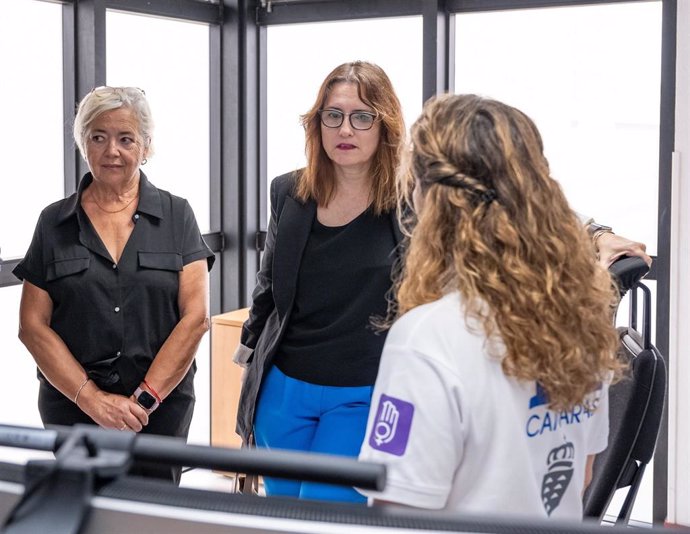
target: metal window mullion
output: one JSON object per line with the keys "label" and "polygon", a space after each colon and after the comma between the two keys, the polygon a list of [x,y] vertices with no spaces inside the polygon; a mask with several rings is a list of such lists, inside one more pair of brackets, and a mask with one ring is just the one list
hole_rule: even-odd
{"label": "metal window mullion", "polygon": [[195,0],[105,0],[105,8],[124,12],[170,18],[210,24],[219,24],[221,20],[221,5]]}
{"label": "metal window mullion", "polygon": [[[675,140],[676,59],[677,5],[677,0],[663,0],[662,5],[660,115],[658,211],[656,272],[657,278],[656,326],[656,345],[666,362],[667,371],[670,375],[670,367],[668,358],[670,345],[669,334],[670,311],[669,307],[670,301],[671,216],[672,194],[672,162]],[[666,518],[668,503],[668,397],[667,399],[654,458],[653,479],[653,505],[652,516],[655,523],[662,524]]]}
{"label": "metal window mullion", "polygon": [[222,312],[222,307],[224,280],[222,275],[224,259],[222,252],[224,248],[224,239],[222,231],[222,204],[221,200],[222,188],[222,170],[223,148],[222,123],[223,106],[222,93],[222,25],[214,25],[209,28],[209,155],[209,174],[210,178],[209,189],[210,228],[221,236],[221,246],[217,253],[216,264],[211,273],[211,287],[218,290],[211,292],[211,316],[216,315]]}
{"label": "metal window mullion", "polygon": [[270,12],[267,3],[265,8],[259,7],[257,11],[257,20],[260,25],[282,24],[347,20],[373,18],[409,16],[422,14],[422,5],[425,0],[351,0],[335,2],[327,0],[323,1],[311,1],[307,3],[293,2],[281,2],[274,0],[270,4]]}
{"label": "metal window mullion", "polygon": [[66,196],[74,192],[82,175],[88,171],[86,163],[80,156],[72,138],[71,130],[78,101],[95,87],[106,83],[106,42],[105,33],[106,29],[104,0],[81,0],[71,4],[66,4],[63,8],[63,47],[64,135],[64,151],[65,191]]}
{"label": "metal window mullion", "polygon": [[447,0],[447,7],[449,12],[456,13],[484,12],[502,10],[525,9],[534,9],[556,7],[567,7],[604,4],[646,2],[650,0]]}
{"label": "metal window mullion", "polygon": [[451,27],[451,17],[447,11],[445,0],[425,0],[423,12],[423,102],[437,94],[452,91],[453,81],[450,76],[453,69],[450,62],[454,59],[451,48],[451,41],[454,41],[454,32]]}
{"label": "metal window mullion", "polygon": [[244,207],[240,201],[242,178],[239,173],[244,140],[241,135],[240,116],[241,95],[239,82],[241,53],[238,49],[241,22],[238,16],[238,0],[223,0],[223,21],[221,29],[221,51],[222,65],[221,72],[222,110],[221,125],[222,147],[221,172],[221,230],[226,237],[226,247],[222,254],[221,269],[222,286],[221,311],[227,311],[239,307],[245,250],[243,235],[242,215]]}
{"label": "metal window mullion", "polygon": [[63,165],[64,197],[68,196],[76,191],[79,161],[80,157],[73,141],[72,128],[72,122],[75,112],[76,92],[76,49],[77,45],[76,20],[76,4],[64,4],[62,10],[62,18],[63,94]]}
{"label": "metal window mullion", "polygon": [[268,198],[268,185],[267,166],[268,152],[267,148],[268,142],[267,130],[268,126],[267,115],[268,104],[267,85],[267,68],[268,63],[267,59],[268,53],[267,49],[268,31],[267,27],[263,26],[258,26],[258,88],[259,100],[258,104],[259,110],[258,155],[258,218],[257,231],[262,231],[266,229],[268,217],[267,196]]}
{"label": "metal window mullion", "polygon": [[254,3],[250,0],[224,0],[221,40],[222,68],[221,80],[223,109],[221,128],[223,143],[221,170],[221,229],[226,238],[226,247],[222,254],[222,273],[223,283],[221,307],[223,311],[246,306],[249,302],[259,264],[259,255],[255,247],[255,237],[258,229],[259,205],[259,164],[258,160],[259,116],[258,49],[259,35],[254,16]]}
{"label": "metal window mullion", "polygon": [[245,232],[244,285],[240,303],[244,307],[251,303],[251,294],[256,282],[256,274],[260,267],[260,255],[257,245],[257,234],[262,223],[260,219],[260,191],[263,189],[260,184],[262,172],[260,136],[262,129],[265,135],[266,125],[265,118],[261,114],[261,80],[260,74],[262,66],[260,47],[263,34],[255,19],[255,1],[246,1],[244,7],[244,66],[240,77],[245,97],[242,108],[245,143],[244,160],[241,175],[244,179],[244,194],[242,200],[245,204],[244,221]]}

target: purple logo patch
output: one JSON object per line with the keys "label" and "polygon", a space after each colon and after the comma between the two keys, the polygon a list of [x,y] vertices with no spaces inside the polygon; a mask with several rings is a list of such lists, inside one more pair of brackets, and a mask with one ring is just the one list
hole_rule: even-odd
{"label": "purple logo patch", "polygon": [[414,410],[414,405],[408,402],[382,394],[380,398],[376,416],[368,444],[375,449],[399,456],[404,454],[408,441]]}

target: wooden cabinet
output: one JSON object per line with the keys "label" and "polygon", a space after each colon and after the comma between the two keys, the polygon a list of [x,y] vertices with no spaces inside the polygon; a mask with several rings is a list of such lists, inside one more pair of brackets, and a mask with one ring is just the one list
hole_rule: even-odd
{"label": "wooden cabinet", "polygon": [[242,325],[247,318],[249,309],[245,308],[213,316],[211,322],[211,446],[241,447],[241,439],[235,432],[236,418],[241,385],[242,368],[232,362],[232,357],[239,343]]}

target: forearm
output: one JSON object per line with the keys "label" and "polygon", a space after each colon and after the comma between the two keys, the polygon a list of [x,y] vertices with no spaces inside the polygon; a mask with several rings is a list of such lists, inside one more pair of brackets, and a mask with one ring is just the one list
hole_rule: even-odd
{"label": "forearm", "polygon": [[162,402],[182,380],[189,370],[203,335],[208,331],[210,326],[209,309],[209,278],[205,258],[186,265],[180,275],[178,302],[180,313],[180,319],[156,355],[140,386],[147,389]]}
{"label": "forearm", "polygon": [[200,343],[205,333],[209,330],[210,322],[208,315],[201,313],[191,313],[184,316],[173,330],[155,357],[145,377],[146,383],[163,399],[168,396],[183,379],[191,366]]}
{"label": "forearm", "polygon": [[68,398],[74,401],[77,393],[87,377],[86,372],[57,333],[49,326],[40,324],[27,327],[20,327],[19,338],[31,354],[41,372],[52,385]]}

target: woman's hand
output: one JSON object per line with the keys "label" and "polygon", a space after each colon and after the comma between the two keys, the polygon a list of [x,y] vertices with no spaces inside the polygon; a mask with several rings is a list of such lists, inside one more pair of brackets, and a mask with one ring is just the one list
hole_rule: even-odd
{"label": "woman's hand", "polygon": [[609,232],[601,234],[596,240],[595,244],[598,254],[600,264],[607,269],[614,261],[623,256],[640,256],[650,267],[652,263],[652,258],[646,254],[646,245],[642,243],[633,241],[621,236]]}
{"label": "woman's hand", "polygon": [[92,382],[88,382],[80,395],[78,406],[101,427],[119,430],[129,430],[139,433],[148,423],[148,415],[145,409],[129,397],[110,393],[101,390]]}
{"label": "woman's hand", "polygon": [[24,280],[20,310],[20,338],[34,358],[38,367],[54,387],[58,389],[64,396],[76,402],[79,408],[102,427],[123,430],[129,429],[138,432],[148,424],[148,416],[143,408],[125,396],[103,392],[92,380],[85,380],[86,373],[80,363],[76,360],[60,337],[50,326],[53,304],[49,294],[44,290]]}

